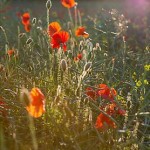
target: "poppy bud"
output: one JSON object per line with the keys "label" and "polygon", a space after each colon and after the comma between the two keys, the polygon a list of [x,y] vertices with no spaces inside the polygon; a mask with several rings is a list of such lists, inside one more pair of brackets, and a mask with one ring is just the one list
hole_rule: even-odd
{"label": "poppy bud", "polygon": [[46,3],[46,8],[49,9],[53,6],[52,5],[51,0],[48,0]]}
{"label": "poppy bud", "polygon": [[38,23],[40,27],[42,24],[42,22],[39,18]]}
{"label": "poppy bud", "polygon": [[60,64],[61,66],[62,71],[64,71],[64,73],[67,68],[67,63],[65,59],[62,59]]}
{"label": "poppy bud", "polygon": [[92,66],[92,62],[87,62],[84,67],[84,71],[88,71],[91,67]]}
{"label": "poppy bud", "polygon": [[27,45],[33,42],[34,41],[30,38],[28,39],[27,39],[26,43]]}
{"label": "poppy bud", "polygon": [[22,38],[25,34],[26,33],[21,33],[17,36],[20,38]]}
{"label": "poppy bud", "polygon": [[33,24],[36,24],[37,19],[35,18],[33,18],[32,21]]}
{"label": "poppy bud", "polygon": [[25,88],[24,87],[21,91],[20,98],[21,102],[26,106],[30,106],[29,105],[31,102],[30,95],[29,91]]}
{"label": "poppy bud", "polygon": [[15,50],[11,49],[9,50],[7,50],[8,57],[9,56],[11,56],[15,54]]}

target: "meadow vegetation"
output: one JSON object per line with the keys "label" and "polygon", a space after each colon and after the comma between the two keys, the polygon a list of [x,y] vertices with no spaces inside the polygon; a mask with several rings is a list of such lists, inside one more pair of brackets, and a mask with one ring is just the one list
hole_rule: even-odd
{"label": "meadow vegetation", "polygon": [[0,150],[7,150],[67,150],[148,150],[150,147],[150,102],[149,104],[150,96],[150,36],[147,18],[143,20],[143,26],[138,25],[131,21],[116,10],[102,10],[93,17],[82,16],[78,8],[78,4],[73,0],[63,0],[59,2],[66,8],[67,19],[52,17],[51,8],[53,4],[48,0],[45,9],[45,18],[42,19],[36,18],[28,11],[17,14],[16,19],[7,20],[2,13],[0,23]]}

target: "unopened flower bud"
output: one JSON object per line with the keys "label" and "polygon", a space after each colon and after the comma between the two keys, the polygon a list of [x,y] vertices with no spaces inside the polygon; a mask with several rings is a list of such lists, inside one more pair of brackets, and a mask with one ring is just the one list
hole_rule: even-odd
{"label": "unopened flower bud", "polygon": [[20,95],[20,99],[23,104],[23,105],[28,106],[29,106],[29,105],[31,102],[30,94],[28,90],[25,88],[24,87],[21,91]]}
{"label": "unopened flower bud", "polygon": [[67,63],[65,59],[62,59],[60,65],[61,65],[61,69],[65,72],[65,71],[67,68]]}
{"label": "unopened flower bud", "polygon": [[53,6],[52,5],[51,0],[48,0],[46,3],[46,8],[49,9]]}
{"label": "unopened flower bud", "polygon": [[22,38],[25,34],[26,33],[21,33],[17,36],[20,38]]}
{"label": "unopened flower bud", "polygon": [[28,40],[27,38],[26,44],[28,45],[34,41],[30,38]]}
{"label": "unopened flower bud", "polygon": [[92,62],[87,62],[84,67],[84,71],[88,71],[92,66]]}
{"label": "unopened flower bud", "polygon": [[36,18],[33,18],[32,21],[33,24],[36,24],[37,20]]}

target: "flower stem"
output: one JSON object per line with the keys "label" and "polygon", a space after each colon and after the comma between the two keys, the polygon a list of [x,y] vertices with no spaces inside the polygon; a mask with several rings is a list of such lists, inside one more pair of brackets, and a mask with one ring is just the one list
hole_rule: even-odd
{"label": "flower stem", "polygon": [[74,7],[75,19],[75,29],[77,26],[77,6]]}
{"label": "flower stem", "polygon": [[74,25],[73,20],[70,9],[68,7],[68,12],[71,23]]}

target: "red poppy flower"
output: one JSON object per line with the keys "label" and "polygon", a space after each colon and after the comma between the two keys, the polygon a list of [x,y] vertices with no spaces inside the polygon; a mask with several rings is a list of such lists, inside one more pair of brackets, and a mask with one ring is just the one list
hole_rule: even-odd
{"label": "red poppy flower", "polygon": [[76,2],[73,0],[61,0],[61,2],[64,7],[71,8],[75,6]]}
{"label": "red poppy flower", "polygon": [[53,34],[60,31],[61,29],[61,27],[59,23],[57,22],[53,22],[49,24],[49,31],[48,31],[50,36],[53,36]]}
{"label": "red poppy flower", "polygon": [[23,14],[22,17],[22,24],[25,25],[29,24],[30,22],[30,14],[27,12]]}
{"label": "red poppy flower", "polygon": [[[124,116],[126,113],[127,112],[118,106],[117,105],[116,103],[111,103],[113,104],[109,104],[105,106],[105,110],[107,113],[108,114],[112,116],[113,115],[120,115]],[[102,110],[104,110],[103,108]]]}
{"label": "red poppy flower", "polygon": [[122,109],[114,103],[110,104],[109,104],[107,109],[107,113],[110,115],[116,114],[121,115],[123,115],[121,116],[125,115],[126,111]]}
{"label": "red poppy flower", "polygon": [[117,114],[124,116],[126,113],[127,112],[123,109],[119,108],[118,107]]}
{"label": "red poppy flower", "polygon": [[99,129],[104,129],[105,130],[109,128],[116,128],[117,127],[114,121],[112,121],[109,117],[102,113],[101,112],[97,118],[95,125],[96,128]]}
{"label": "red poppy flower", "polygon": [[82,58],[82,53],[79,53],[77,56],[77,57],[80,61]]}
{"label": "red poppy flower", "polygon": [[96,99],[97,95],[96,93],[92,88],[88,87],[87,89],[86,87],[86,95],[90,97],[92,99]]}
{"label": "red poppy flower", "polygon": [[69,33],[65,31],[61,31],[56,33],[52,36],[51,44],[53,48],[58,48],[62,46],[62,47],[64,50],[65,52],[67,49],[66,43],[69,39]]}
{"label": "red poppy flower", "polygon": [[102,106],[100,109],[106,112],[106,114],[107,114],[106,116],[104,113],[100,113],[100,115],[98,116],[95,124],[96,128],[103,129],[108,129],[108,127],[115,128],[117,127],[114,121],[112,120],[107,116],[108,115],[110,116],[116,117],[114,116],[119,115],[125,115],[126,111],[125,113],[125,110],[124,110],[119,107],[118,107],[116,103],[111,103],[113,104],[109,104],[105,106]]}
{"label": "red poppy flower", "polygon": [[101,90],[97,90],[99,91],[97,92],[99,96],[101,96],[103,99],[114,100],[114,99],[117,94],[116,90],[114,88],[110,88],[105,84],[101,84],[99,85],[100,89]]}
{"label": "red poppy flower", "polygon": [[41,91],[41,90],[37,88],[33,88],[30,93],[31,101],[30,103],[26,108],[30,115],[36,118],[40,117],[45,111],[45,97]]}
{"label": "red poppy flower", "polygon": [[82,53],[80,53],[76,56],[78,57],[74,57],[74,61],[77,61],[82,59]]}
{"label": "red poppy flower", "polygon": [[78,27],[75,32],[75,35],[78,36],[82,36],[86,38],[90,37],[89,36],[89,34],[85,31],[85,27]]}
{"label": "red poppy flower", "polygon": [[118,109],[115,103],[111,103],[113,104],[110,104],[105,107],[107,114],[111,115],[115,114],[117,109]]}
{"label": "red poppy flower", "polygon": [[78,58],[76,57],[74,57],[74,61],[78,61]]}
{"label": "red poppy flower", "polygon": [[24,26],[26,32],[30,32],[31,28],[30,22],[29,24],[25,25]]}
{"label": "red poppy flower", "polygon": [[7,113],[6,108],[7,110],[7,107],[5,103],[6,102],[4,102],[2,97],[0,97],[0,116],[3,115],[1,116],[6,117]]}
{"label": "red poppy flower", "polygon": [[8,57],[9,56],[13,56],[11,55],[15,54],[15,50],[7,50]]}

